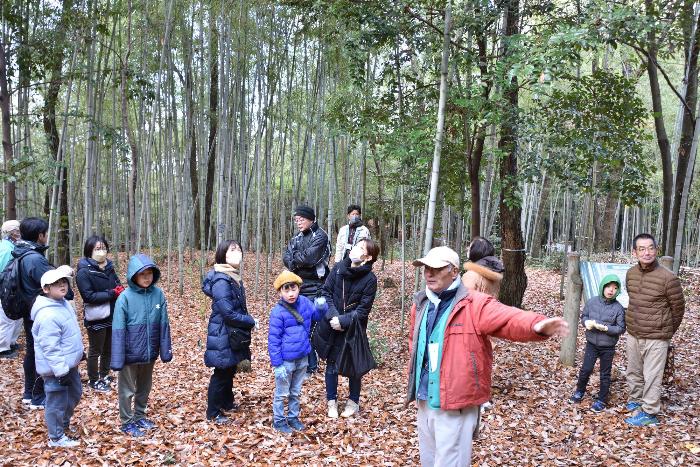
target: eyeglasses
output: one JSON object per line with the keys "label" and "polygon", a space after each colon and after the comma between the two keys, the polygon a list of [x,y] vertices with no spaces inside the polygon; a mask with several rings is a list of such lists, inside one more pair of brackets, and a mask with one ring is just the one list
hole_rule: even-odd
{"label": "eyeglasses", "polygon": [[657,250],[655,246],[651,246],[649,247],[638,247],[637,246],[636,251],[640,253],[644,253],[648,252],[652,253]]}

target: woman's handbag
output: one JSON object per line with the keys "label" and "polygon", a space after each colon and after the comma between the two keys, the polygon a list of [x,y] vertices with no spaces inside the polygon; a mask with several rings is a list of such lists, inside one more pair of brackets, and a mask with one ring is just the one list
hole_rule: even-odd
{"label": "woman's handbag", "polygon": [[110,302],[106,302],[101,304],[96,305],[85,303],[84,306],[84,316],[86,321],[95,321],[104,319],[108,317],[111,311]]}
{"label": "woman's handbag", "polygon": [[337,364],[338,374],[348,377],[360,378],[373,369],[377,367],[376,362],[372,354],[368,339],[358,320],[354,318],[345,335],[345,339],[338,358]]}
{"label": "woman's handbag", "polygon": [[252,338],[251,330],[228,326],[229,344],[233,351],[239,351],[248,349],[250,346]]}

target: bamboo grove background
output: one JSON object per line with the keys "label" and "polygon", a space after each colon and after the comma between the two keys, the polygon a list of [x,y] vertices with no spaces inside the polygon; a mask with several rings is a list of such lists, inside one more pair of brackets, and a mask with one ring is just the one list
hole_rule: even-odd
{"label": "bamboo grove background", "polygon": [[[535,258],[570,247],[588,252],[630,251],[632,236],[642,231],[654,232],[677,265],[700,265],[700,190],[693,183],[697,145],[698,8],[696,2],[524,1],[283,1],[6,0],[2,4],[0,79],[4,159],[2,203],[4,219],[40,215],[51,219],[51,260],[64,264],[81,252],[83,240],[93,232],[103,233],[116,249],[176,252],[180,270],[192,251],[212,249],[222,238],[235,238],[257,254],[255,284],[293,232],[292,215],[295,204],[308,203],[316,210],[319,223],[334,238],[350,202],[362,204],[363,216],[382,245],[384,259],[421,254],[426,236],[464,251],[470,237],[481,234],[496,241],[508,267],[521,268],[525,257]],[[428,198],[434,157],[440,157],[439,187],[434,204]],[[434,226],[428,220],[434,207]]]}

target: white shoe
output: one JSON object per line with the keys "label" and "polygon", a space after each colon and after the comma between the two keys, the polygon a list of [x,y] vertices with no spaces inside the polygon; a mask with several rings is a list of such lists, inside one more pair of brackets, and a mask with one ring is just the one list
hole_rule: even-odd
{"label": "white shoe", "polygon": [[55,441],[49,439],[48,446],[53,447],[70,448],[80,446],[80,441],[72,439],[68,437],[64,434],[61,438]]}
{"label": "white shoe", "polygon": [[327,402],[328,406],[328,417],[334,419],[338,418],[338,414],[337,401],[335,400],[330,400]]}
{"label": "white shoe", "polygon": [[343,411],[341,415],[341,417],[347,418],[352,416],[356,414],[359,410],[359,405],[353,401],[352,400],[348,400]]}

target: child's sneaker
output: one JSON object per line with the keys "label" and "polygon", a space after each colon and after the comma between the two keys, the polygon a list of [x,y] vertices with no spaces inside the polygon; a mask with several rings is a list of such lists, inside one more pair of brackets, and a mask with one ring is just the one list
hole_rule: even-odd
{"label": "child's sneaker", "polygon": [[290,428],[295,431],[302,431],[305,429],[305,425],[297,418],[293,418],[289,418],[287,419],[287,423]]}
{"label": "child's sneaker", "polygon": [[221,414],[220,414],[216,416],[216,417],[208,419],[210,421],[218,425],[224,425],[229,423],[230,419],[227,417]]}
{"label": "child's sneaker", "polygon": [[96,381],[87,383],[89,387],[94,390],[98,392],[109,392],[111,388],[105,383],[101,380]]}
{"label": "child's sneaker", "polygon": [[293,432],[292,428],[289,425],[286,419],[285,419],[278,422],[273,422],[273,428],[278,431],[285,434],[289,434]]}
{"label": "child's sneaker", "polygon": [[641,407],[641,403],[631,401],[627,403],[625,407],[625,410],[629,412],[633,412]]}
{"label": "child's sneaker", "polygon": [[146,434],[145,433],[136,423],[129,423],[121,427],[121,431],[133,437],[142,437]]}
{"label": "child's sneaker", "polygon": [[636,426],[655,426],[659,424],[659,419],[654,415],[648,414],[642,410],[635,415],[631,417],[625,419],[625,422],[631,425]]}
{"label": "child's sneaker", "polygon": [[70,448],[80,446],[80,441],[76,440],[70,438],[64,434],[62,437],[57,440],[49,440],[48,445],[49,447]]}
{"label": "child's sneaker", "polygon": [[138,420],[134,423],[143,430],[150,430],[156,428],[156,424],[146,418],[143,418]]}
{"label": "child's sneaker", "polygon": [[575,391],[575,393],[569,398],[569,402],[572,403],[579,403],[583,400],[585,393],[582,391]]}
{"label": "child's sneaker", "polygon": [[104,377],[103,376],[102,381],[103,383],[109,386],[113,383],[114,379],[111,375],[108,375]]}
{"label": "child's sneaker", "polygon": [[596,400],[591,406],[591,410],[596,413],[599,413],[605,410],[606,406],[604,402],[600,400]]}
{"label": "child's sneaker", "polygon": [[29,408],[31,409],[29,410],[44,410],[45,408],[45,401],[41,401],[40,403],[34,403],[30,402]]}
{"label": "child's sneaker", "polygon": [[31,404],[31,397],[27,397],[23,396],[22,400],[21,398],[21,402],[23,405],[27,405],[27,406]]}

